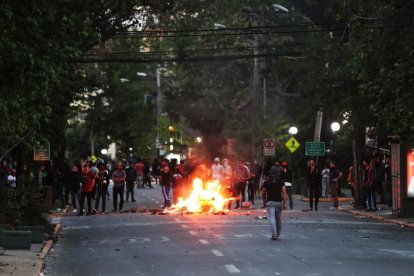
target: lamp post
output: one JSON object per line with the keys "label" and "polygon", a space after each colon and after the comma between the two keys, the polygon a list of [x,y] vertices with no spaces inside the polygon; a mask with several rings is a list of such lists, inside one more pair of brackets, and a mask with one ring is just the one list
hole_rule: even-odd
{"label": "lamp post", "polygon": [[335,154],[335,142],[336,134],[340,129],[340,124],[337,122],[333,122],[331,125],[331,129],[333,133],[332,146],[332,153]]}
{"label": "lamp post", "polygon": [[[292,152],[291,155],[291,160],[292,176],[292,185],[294,185],[294,168],[293,164],[294,160],[294,152]],[[291,126],[288,131],[292,136],[296,135],[298,132],[298,128],[294,126]]]}
{"label": "lamp post", "polygon": [[314,22],[311,21],[311,19],[301,14],[287,8],[281,5],[277,4],[273,4],[273,8],[277,11],[281,10],[282,11],[287,13],[291,13],[298,16],[303,18],[306,21],[312,24],[313,25],[315,25]]}

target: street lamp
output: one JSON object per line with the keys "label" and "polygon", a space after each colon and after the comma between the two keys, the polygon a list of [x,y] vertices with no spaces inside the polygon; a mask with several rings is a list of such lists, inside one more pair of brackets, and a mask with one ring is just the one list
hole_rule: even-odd
{"label": "street lamp", "polygon": [[[294,159],[294,152],[292,152],[291,155],[291,160],[292,176],[292,186],[294,182],[294,165],[293,167]],[[298,128],[294,126],[291,126],[288,131],[292,136],[292,137],[298,133]]]}
{"label": "street lamp", "polygon": [[331,125],[331,129],[333,133],[332,146],[332,150],[333,154],[335,153],[334,148],[335,150],[335,142],[336,134],[340,129],[341,127],[339,123],[337,122],[333,122]]}
{"label": "street lamp", "polygon": [[293,126],[289,128],[288,132],[292,135],[296,135],[298,132],[298,131],[297,127]]}
{"label": "street lamp", "polygon": [[282,11],[287,13],[291,13],[300,17],[301,17],[313,25],[315,25],[309,18],[301,14],[287,8],[281,5],[277,4],[273,4],[273,8],[277,11],[281,10]]}

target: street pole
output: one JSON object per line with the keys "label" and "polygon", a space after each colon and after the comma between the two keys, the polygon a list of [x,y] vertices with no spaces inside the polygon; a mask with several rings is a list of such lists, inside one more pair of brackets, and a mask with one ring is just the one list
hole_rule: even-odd
{"label": "street pole", "polygon": [[157,105],[156,112],[156,117],[157,115],[156,122],[157,132],[156,141],[157,153],[157,157],[161,156],[160,155],[160,124],[161,104],[161,85],[160,87],[161,81],[161,75],[160,64],[157,64],[156,73],[157,96],[157,102],[156,107]]}
{"label": "street pole", "polygon": [[[254,102],[254,126],[252,146],[253,153],[253,159],[257,158],[256,142],[257,136],[257,125],[258,121],[257,114],[258,103],[257,99],[258,93],[258,86],[259,70],[258,61],[259,63],[258,56],[258,34],[253,34],[253,40],[254,38],[253,45],[254,62],[253,67],[253,88],[252,90],[253,96],[252,98]],[[252,26],[257,28],[258,24],[258,17],[257,13],[254,13],[253,16]]]}

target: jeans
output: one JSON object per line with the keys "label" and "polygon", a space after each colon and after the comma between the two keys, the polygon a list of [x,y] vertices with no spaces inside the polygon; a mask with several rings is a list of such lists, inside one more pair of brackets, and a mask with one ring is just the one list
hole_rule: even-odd
{"label": "jeans", "polygon": [[77,203],[76,205],[76,201],[77,199],[80,204],[80,199],[81,195],[80,190],[68,189],[67,192],[67,194],[65,192],[65,196],[67,195],[66,202],[68,202],[69,195],[69,193],[71,197],[71,201],[73,209],[76,209]]}
{"label": "jeans", "polygon": [[164,204],[163,208],[170,207],[171,205],[170,194],[171,186],[167,185],[162,185],[161,188],[162,188],[162,192],[164,199]]}
{"label": "jeans", "polygon": [[249,200],[253,205],[254,203],[255,196],[256,190],[256,185],[254,181],[249,181],[248,184],[248,194]]}
{"label": "jeans", "polygon": [[331,190],[333,201],[333,207],[338,208],[339,204],[338,199],[338,182],[331,182],[330,187],[331,185]]}
{"label": "jeans", "polygon": [[103,186],[104,185],[98,185],[96,189],[95,207],[96,211],[98,209],[100,200],[102,197],[102,212],[105,212],[106,204],[106,199],[108,190],[108,186],[107,185]]}
{"label": "jeans", "polygon": [[329,177],[322,177],[322,183],[323,193],[322,195],[326,197],[330,196],[329,195],[330,189],[330,185],[329,181],[330,183]]}
{"label": "jeans", "polygon": [[312,211],[313,207],[313,200],[315,197],[315,210],[317,210],[319,199],[320,192],[319,189],[319,185],[309,185],[309,206]]}
{"label": "jeans", "polygon": [[80,209],[79,213],[82,214],[84,214],[83,213],[85,198],[86,196],[88,208],[88,213],[91,213],[92,210],[91,206],[92,192],[81,192]]}
{"label": "jeans", "polygon": [[286,191],[288,195],[289,201],[289,205],[290,209],[293,209],[293,200],[292,196],[293,188],[292,186],[284,186],[286,187]]}
{"label": "jeans", "polygon": [[[243,201],[244,203],[245,199],[245,194],[246,182],[236,182],[235,185],[235,191],[234,196],[236,199],[236,208],[241,207]],[[241,195],[241,202],[240,199],[240,193]]]}
{"label": "jeans", "polygon": [[368,203],[368,208],[372,208],[376,209],[377,208],[376,201],[375,187],[373,186],[369,186],[367,187],[366,188],[366,195]]}
{"label": "jeans", "polygon": [[134,198],[134,181],[127,181],[127,182],[126,186],[127,184],[126,200],[127,202],[129,199],[129,194],[131,194],[131,201],[132,201],[136,200]]}
{"label": "jeans", "polygon": [[121,211],[123,207],[124,199],[124,185],[117,187],[114,186],[113,189],[113,204],[115,212],[117,209],[117,203],[118,195],[119,193],[120,199],[119,211]]}
{"label": "jeans", "polygon": [[281,228],[281,223],[282,203],[280,202],[272,201],[268,201],[266,204],[267,211],[269,224],[271,229],[271,234],[274,235],[280,236]]}
{"label": "jeans", "polygon": [[64,195],[63,186],[59,184],[60,185],[55,185],[54,184],[53,189],[52,206],[54,206],[56,201],[56,199],[60,199],[61,203],[61,208],[64,209],[66,204],[65,203]]}

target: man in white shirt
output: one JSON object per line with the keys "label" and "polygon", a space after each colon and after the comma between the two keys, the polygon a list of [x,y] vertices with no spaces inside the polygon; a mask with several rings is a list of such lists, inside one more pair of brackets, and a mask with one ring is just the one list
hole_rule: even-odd
{"label": "man in white shirt", "polygon": [[211,177],[216,180],[221,180],[223,172],[223,168],[221,164],[220,163],[220,159],[217,157],[216,157],[212,166],[211,167]]}

